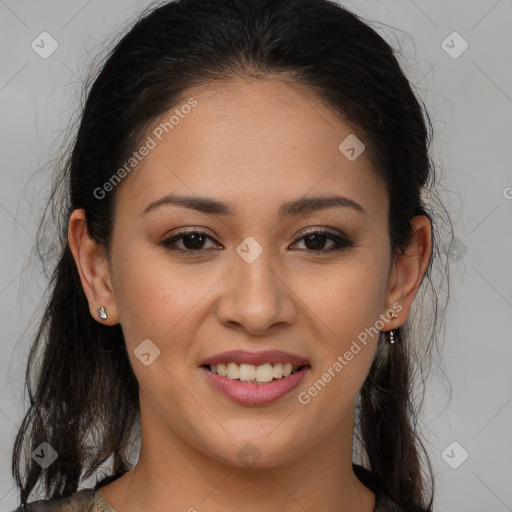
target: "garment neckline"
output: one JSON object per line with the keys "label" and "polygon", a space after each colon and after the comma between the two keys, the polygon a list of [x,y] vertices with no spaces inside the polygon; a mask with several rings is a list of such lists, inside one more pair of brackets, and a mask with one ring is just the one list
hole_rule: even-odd
{"label": "garment neckline", "polygon": [[103,506],[102,511],[105,507],[106,508],[106,512],[117,512],[116,510],[101,493],[99,488],[98,487],[98,483],[94,488],[94,494],[95,498],[101,502],[102,502]]}
{"label": "garment neckline", "polygon": [[[376,512],[385,496],[386,490],[380,478],[372,472],[360,464],[352,463],[353,471],[360,482],[372,491],[375,495],[375,504],[372,512]],[[103,482],[99,481],[94,487],[94,496],[102,503],[104,508],[106,508],[106,512],[117,512],[116,510],[101,493],[99,487]]]}

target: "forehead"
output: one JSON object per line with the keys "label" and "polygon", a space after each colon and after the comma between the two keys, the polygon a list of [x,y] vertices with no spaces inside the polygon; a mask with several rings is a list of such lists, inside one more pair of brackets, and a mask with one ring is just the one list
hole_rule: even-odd
{"label": "forehead", "polygon": [[230,203],[239,201],[242,207],[276,204],[308,194],[339,192],[365,205],[376,214],[387,205],[383,184],[373,168],[364,151],[354,160],[349,160],[339,147],[347,138],[357,136],[354,129],[305,87],[280,80],[238,79],[206,87],[190,89],[174,107],[153,124],[147,135],[151,140],[152,147],[118,190],[117,205],[141,209],[150,202],[169,192],[215,197]]}

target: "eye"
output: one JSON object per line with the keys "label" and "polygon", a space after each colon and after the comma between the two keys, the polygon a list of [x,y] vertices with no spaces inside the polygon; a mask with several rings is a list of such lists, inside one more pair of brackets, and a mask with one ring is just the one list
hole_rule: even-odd
{"label": "eye", "polygon": [[[209,249],[204,247],[206,242],[213,239],[208,235],[206,233],[195,230],[190,230],[173,235],[173,236],[162,241],[161,244],[168,249],[171,250],[182,253],[188,253],[195,252],[200,253]],[[177,243],[183,243],[182,247],[176,247]]]}
{"label": "eye", "polygon": [[[354,247],[355,245],[349,238],[343,235],[335,234],[325,230],[310,230],[298,240],[303,240],[307,251],[312,252],[316,252],[324,254],[327,253],[345,248]],[[329,240],[334,243],[326,249],[324,247]]]}
{"label": "eye", "polygon": [[[324,230],[313,230],[308,231],[298,240],[303,242],[305,246],[305,250],[309,252],[323,254],[349,247],[355,247],[355,245],[346,235],[337,234]],[[164,247],[175,252],[188,254],[195,253],[198,255],[209,250],[205,245],[209,240],[215,242],[208,234],[197,230],[190,230],[178,233],[160,242]],[[325,246],[330,240],[331,246],[326,249]],[[215,245],[209,249],[218,247]]]}

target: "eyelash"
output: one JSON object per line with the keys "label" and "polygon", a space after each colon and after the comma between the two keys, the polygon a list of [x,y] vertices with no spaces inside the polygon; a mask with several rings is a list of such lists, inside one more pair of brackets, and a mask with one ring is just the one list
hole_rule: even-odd
{"label": "eyelash", "polygon": [[[324,230],[318,230],[312,229],[302,234],[302,236],[296,240],[299,241],[311,235],[317,235],[324,236],[337,244],[328,249],[320,250],[312,250],[304,249],[309,253],[322,255],[343,249],[355,247],[355,245],[348,237],[334,234]],[[167,249],[179,253],[196,256],[202,255],[206,252],[211,251],[208,249],[200,249],[196,251],[188,249],[183,249],[172,247],[173,244],[187,236],[194,235],[202,235],[213,240],[210,236],[203,232],[195,230],[188,231],[183,231],[164,240],[160,243]]]}

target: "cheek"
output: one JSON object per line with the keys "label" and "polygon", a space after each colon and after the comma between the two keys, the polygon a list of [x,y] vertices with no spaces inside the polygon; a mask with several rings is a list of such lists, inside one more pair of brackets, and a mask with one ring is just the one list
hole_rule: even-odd
{"label": "cheek", "polygon": [[168,258],[146,245],[141,244],[123,248],[122,257],[113,260],[115,297],[120,321],[127,338],[127,343],[136,343],[139,338],[160,340],[167,333],[178,328],[180,319],[195,306],[204,292],[204,286],[192,274],[192,265],[185,269],[177,269],[171,265]]}
{"label": "cheek", "polygon": [[384,307],[387,284],[387,261],[362,252],[347,259],[346,262],[329,266],[324,266],[313,271],[298,273],[297,289],[301,290],[302,299],[313,313],[318,322],[322,326],[327,338],[333,341],[327,346],[331,349],[341,350],[346,343],[350,344],[350,340],[354,339],[365,329],[374,326],[380,315],[385,312]]}

